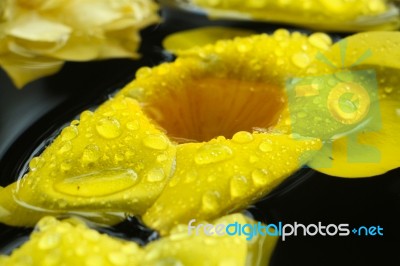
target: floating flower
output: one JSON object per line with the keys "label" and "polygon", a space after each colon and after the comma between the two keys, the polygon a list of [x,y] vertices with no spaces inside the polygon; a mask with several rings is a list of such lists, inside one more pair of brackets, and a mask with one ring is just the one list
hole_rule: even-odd
{"label": "floating flower", "polygon": [[[185,225],[182,231],[178,226],[172,235],[152,242],[142,248],[134,242],[116,239],[89,228],[80,220],[74,218],[69,220],[59,221],[52,217],[44,217],[38,224],[30,239],[20,247],[14,250],[10,256],[0,256],[0,263],[4,266],[13,266],[28,260],[30,265],[57,265],[61,263],[72,265],[100,265],[109,266],[162,265],[166,264],[181,265],[249,265],[267,265],[278,237],[255,236],[251,241],[246,241],[246,236],[208,235],[201,231],[189,235]],[[234,214],[217,219],[213,224],[228,224],[237,222],[239,224],[256,224],[256,222],[240,214]]]}
{"label": "floating flower", "polygon": [[[278,30],[272,35],[258,35],[226,41],[178,52],[178,59],[172,63],[165,63],[153,68],[144,67],[137,72],[136,79],[95,111],[82,113],[81,118],[72,122],[41,155],[30,160],[30,170],[23,178],[0,191],[0,221],[12,225],[33,225],[43,216],[78,212],[101,220],[105,214],[126,213],[142,216],[145,223],[165,235],[176,225],[187,223],[190,219],[210,220],[243,208],[260,199],[311,159],[311,166],[329,174],[352,177],[367,176],[362,168],[371,167],[373,176],[400,166],[398,159],[389,157],[398,147],[397,129],[399,116],[396,112],[400,98],[396,86],[398,82],[398,57],[399,33],[381,32],[359,34],[348,38],[347,59],[343,61],[338,47],[343,43],[332,45],[331,39],[326,34],[316,33],[308,37],[297,32],[291,34],[285,30]],[[376,132],[364,132],[366,128],[361,121],[351,125],[329,121],[325,124],[314,118],[323,113],[324,109],[314,109],[307,101],[291,102],[287,88],[288,80],[329,75],[340,80],[349,80],[348,72],[339,72],[321,59],[321,52],[335,64],[342,63],[345,69],[352,69],[352,65],[367,47],[376,55],[360,61],[357,68],[361,71],[373,68],[378,76],[382,125]],[[344,135],[365,134],[366,141],[371,140],[383,158],[371,164],[352,165],[346,168],[322,169],[317,162],[321,157],[314,155],[325,143],[322,152],[332,143],[339,143]],[[295,130],[293,114],[298,118],[308,117],[305,131]],[[345,97],[345,109],[361,105]],[[335,112],[341,122],[349,117],[348,112]],[[309,94],[312,90],[299,90],[300,94]],[[334,155],[333,160],[340,159],[343,155]],[[114,223],[117,217],[103,222]],[[387,96],[389,88],[393,94]],[[380,40],[386,40],[384,47]],[[330,102],[323,106],[329,108]]]}
{"label": "floating flower", "polygon": [[205,10],[211,18],[227,18],[242,19],[246,20],[250,19],[273,22],[279,22],[296,25],[319,30],[346,31],[381,30],[390,30],[398,28],[400,24],[398,16],[400,12],[395,5],[395,1],[377,0],[361,0],[357,1],[337,0],[255,0],[246,1],[226,0],[190,0],[186,1],[168,0],[167,3],[173,3],[189,10],[200,8]]}
{"label": "floating flower", "polygon": [[[304,45],[308,47],[311,59],[319,50],[311,45],[307,37],[298,33],[291,35],[285,31],[279,31],[273,36],[262,35],[222,43],[214,48],[221,54],[210,53],[210,47],[199,57],[178,58],[174,63],[166,63],[152,69],[146,67],[139,70],[134,81],[128,85],[113,98],[100,106],[94,113],[87,111],[82,113],[80,119],[72,122],[41,155],[32,159],[29,165],[31,169],[21,180],[1,190],[2,222],[15,225],[34,225],[39,217],[49,213],[82,212],[101,215],[107,213],[127,213],[135,215],[144,215],[150,226],[158,227],[160,216],[165,218],[163,225],[165,233],[175,224],[185,222],[188,218],[213,219],[233,210],[240,209],[264,196],[307,161],[313,155],[307,151],[318,150],[322,143],[316,138],[296,139],[288,134],[253,132],[255,127],[267,129],[277,124],[285,105],[284,87],[280,86],[287,74],[299,75],[307,70],[292,63],[293,55],[302,53]],[[182,194],[181,198],[174,197],[174,201],[187,200],[188,204],[184,205],[177,204],[172,208],[163,207],[162,191],[166,192],[165,200],[175,193]],[[191,192],[190,199],[183,194]],[[159,197],[160,201],[150,209]]]}
{"label": "floating flower", "polygon": [[74,0],[70,1],[56,0],[5,0],[0,5],[0,65],[9,75],[18,87],[22,87],[27,83],[38,78],[55,73],[60,69],[65,61],[84,61],[109,58],[119,58],[123,57],[138,58],[137,50],[140,43],[139,31],[145,27],[158,21],[157,6],[153,1],[145,0],[112,1],[102,0]]}

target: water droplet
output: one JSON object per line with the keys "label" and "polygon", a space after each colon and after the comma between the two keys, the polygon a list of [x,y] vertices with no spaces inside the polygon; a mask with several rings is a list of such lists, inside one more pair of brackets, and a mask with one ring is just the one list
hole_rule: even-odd
{"label": "water droplet", "polygon": [[268,139],[263,141],[262,141],[259,146],[260,151],[265,152],[269,152],[273,150],[272,143],[272,141]]}
{"label": "water droplet", "polygon": [[244,53],[249,51],[252,48],[251,45],[245,43],[241,43],[237,45],[237,49],[240,53]]}
{"label": "water droplet", "polygon": [[197,171],[193,170],[192,170],[188,172],[185,177],[184,182],[187,183],[191,183],[197,180],[198,179],[198,175]]}
{"label": "water droplet", "polygon": [[289,38],[290,34],[289,31],[288,31],[284,29],[280,29],[276,30],[273,34],[274,38],[278,40],[283,40]]}
{"label": "water droplet", "polygon": [[208,191],[203,195],[202,199],[202,203],[201,208],[203,212],[209,213],[213,213],[218,211],[220,205],[219,200],[220,202],[220,194],[216,191]]}
{"label": "water droplet", "polygon": [[139,128],[139,123],[136,119],[135,121],[131,121],[126,124],[127,129],[130,130],[138,130]]}
{"label": "water droplet", "polygon": [[81,121],[74,119],[76,120],[71,121],[70,125],[73,126],[78,126],[80,122]]}
{"label": "water droplet", "polygon": [[165,179],[165,174],[163,169],[161,168],[156,168],[149,170],[147,174],[147,181],[152,182],[159,182]]}
{"label": "water droplet", "polygon": [[233,152],[228,146],[217,144],[205,144],[198,150],[196,154],[194,159],[197,164],[199,165],[203,165],[207,164],[214,163],[226,160],[232,157],[233,153]]}
{"label": "water droplet", "polygon": [[157,159],[157,162],[161,163],[167,161],[168,157],[166,154],[160,154],[159,156],[158,154],[156,161]]}
{"label": "water droplet", "polygon": [[251,155],[249,158],[249,162],[251,163],[255,163],[259,161],[259,158],[257,156]]}
{"label": "water droplet", "polygon": [[54,248],[59,244],[60,240],[60,235],[56,233],[51,233],[53,234],[44,234],[39,241],[38,245],[39,249],[46,250]]}
{"label": "water droplet", "polygon": [[247,194],[245,193],[248,192],[248,182],[245,176],[235,176],[231,179],[230,184],[230,193],[232,198],[235,199],[243,196]]}
{"label": "water droplet", "polygon": [[86,197],[99,197],[109,195],[123,191],[132,187],[138,182],[138,177],[135,171],[131,169],[111,169],[109,170],[103,170],[77,176],[66,178],[55,183],[54,188],[59,192],[68,195]]}
{"label": "water droplet", "polygon": [[37,169],[42,167],[44,163],[45,162],[43,158],[39,157],[33,157],[29,163],[29,166],[31,170],[32,171],[38,170]]}
{"label": "water droplet", "polygon": [[128,257],[122,252],[112,252],[108,254],[108,258],[111,263],[115,265],[127,265],[128,259]]}
{"label": "water droplet", "polygon": [[69,171],[72,167],[72,166],[71,162],[67,160],[67,161],[62,162],[60,166],[60,170],[66,172],[64,171]]}
{"label": "water droplet", "polygon": [[151,75],[152,71],[152,69],[148,67],[143,67],[139,69],[136,73],[136,78],[145,78]]}
{"label": "water droplet", "polygon": [[265,186],[268,182],[268,171],[264,169],[257,169],[252,172],[252,178],[254,185],[259,187],[261,186]]}
{"label": "water droplet", "polygon": [[174,187],[180,182],[180,178],[176,176],[174,176],[169,180],[168,185],[170,187]]}
{"label": "water droplet", "polygon": [[64,141],[69,141],[77,137],[78,133],[78,130],[76,126],[69,126],[65,128],[64,128],[61,133],[61,140]]}
{"label": "water droplet", "polygon": [[319,49],[324,50],[330,49],[329,48],[332,43],[332,41],[328,34],[321,33],[313,33],[309,38],[309,40],[310,44]]}
{"label": "water droplet", "polygon": [[85,111],[81,113],[80,118],[81,121],[86,121],[92,118],[93,116],[93,112],[89,111]]}
{"label": "water droplet", "polygon": [[300,68],[304,68],[308,66],[310,63],[311,62],[309,56],[305,53],[297,53],[292,56],[292,60],[293,64]]}
{"label": "water droplet", "polygon": [[251,133],[244,131],[240,131],[242,132],[237,132],[232,138],[233,141],[237,143],[248,143],[252,141],[253,139],[253,135]]}
{"label": "water droplet", "polygon": [[157,135],[150,135],[146,137],[143,139],[143,143],[146,147],[157,150],[163,150],[167,149],[169,145],[169,141],[168,140],[164,135],[159,134]]}
{"label": "water droplet", "polygon": [[107,117],[99,120],[96,125],[96,129],[99,135],[107,139],[112,139],[116,138],[121,135],[121,130],[119,121],[117,119],[109,117]]}
{"label": "water droplet", "polygon": [[88,266],[94,266],[92,265],[100,266],[104,265],[104,261],[101,255],[88,255],[88,256],[85,261],[85,265]]}
{"label": "water droplet", "polygon": [[91,230],[87,230],[84,232],[83,233],[82,237],[86,240],[88,240],[92,242],[96,242],[100,239],[100,235],[97,231]]}
{"label": "water droplet", "polygon": [[51,251],[46,253],[46,255],[44,259],[43,260],[43,265],[49,266],[53,266],[60,265],[61,255],[60,256],[61,252],[58,250],[53,250]]}
{"label": "water droplet", "polygon": [[59,149],[58,150],[58,154],[63,154],[71,150],[72,149],[72,145],[71,141],[63,141],[60,145]]}
{"label": "water droplet", "polygon": [[393,87],[385,87],[384,89],[385,93],[389,94],[393,92]]}
{"label": "water droplet", "polygon": [[85,147],[85,148],[82,155],[82,160],[83,162],[92,163],[97,161],[100,157],[101,156],[100,149],[97,145],[91,144],[90,144]]}

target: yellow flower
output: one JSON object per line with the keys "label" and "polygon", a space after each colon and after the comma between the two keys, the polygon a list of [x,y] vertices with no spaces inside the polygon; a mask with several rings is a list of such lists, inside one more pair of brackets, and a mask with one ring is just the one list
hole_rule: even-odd
{"label": "yellow flower", "polygon": [[[398,16],[399,12],[393,1],[379,0],[360,0],[356,1],[338,0],[253,0],[246,1],[228,0],[223,1],[207,0],[192,0],[187,4],[183,4],[177,1],[177,4],[187,8],[192,9],[194,5],[204,9],[211,18],[222,18],[251,19],[266,21],[279,22],[298,25],[319,30],[348,31],[379,30],[389,30],[398,28],[400,22]],[[172,0],[168,2],[175,2]]]}
{"label": "yellow flower", "polygon": [[[52,217],[44,217],[38,224],[28,241],[20,247],[14,250],[10,256],[0,256],[0,264],[4,266],[13,266],[28,260],[30,265],[38,265],[42,266],[63,264],[72,265],[100,265],[109,266],[162,265],[166,264],[183,265],[245,265],[268,265],[277,237],[256,236],[251,241],[247,241],[245,236],[207,235],[201,231],[197,234],[193,233],[189,235],[186,226],[175,228],[172,235],[150,243],[142,248],[134,242],[130,242],[113,238],[89,228],[82,221],[75,218],[59,221]],[[243,224],[255,224],[256,222],[240,214],[233,214],[219,219],[213,222],[214,225],[236,223]]]}
{"label": "yellow flower", "polygon": [[57,72],[62,66],[65,61],[85,61],[98,59],[127,57],[132,58],[138,58],[137,50],[140,42],[139,30],[159,20],[157,13],[157,6],[153,1],[143,0],[108,1],[104,0],[73,0],[69,1],[57,0],[5,0],[0,6],[0,66],[10,75],[16,86],[21,87],[33,80]]}
{"label": "yellow flower", "polygon": [[[117,213],[143,215],[148,225],[167,233],[173,225],[186,222],[192,218],[209,220],[241,208],[265,195],[295,171],[311,157],[311,151],[321,148],[321,142],[314,138],[297,139],[287,134],[267,133],[278,122],[285,105],[283,81],[286,75],[303,75],[307,69],[292,60],[307,47],[311,59],[318,51],[306,36],[281,30],[271,36],[263,35],[229,41],[205,48],[199,56],[179,58],[174,63],[166,63],[152,69],[146,67],[139,70],[134,81],[128,85],[112,99],[100,106],[94,113],[83,112],[79,121],[73,121],[42,154],[30,161],[30,171],[19,181],[1,190],[0,204],[3,210],[0,216],[2,222],[14,225],[34,225],[40,216],[50,213],[82,212],[89,216]],[[16,218],[12,213],[20,213]],[[187,204],[180,203],[187,200]]]}
{"label": "yellow flower", "polygon": [[[326,173],[341,176],[356,177],[380,174],[399,166],[398,158],[391,156],[398,147],[398,133],[399,117],[397,113],[399,99],[398,80],[400,32],[363,33],[347,38],[347,58],[339,49],[345,42],[332,45],[331,39],[326,34],[316,33],[308,37],[297,32],[291,34],[285,30],[279,30],[270,36],[265,34],[225,41],[178,52],[178,59],[172,63],[165,63],[153,68],[144,67],[136,73],[136,79],[95,111],[82,113],[80,121],[73,121],[42,154],[30,161],[30,170],[21,180],[0,190],[0,221],[12,225],[34,225],[41,216],[50,214],[77,213],[108,223],[114,223],[125,213],[142,216],[145,223],[165,235],[177,224],[186,223],[191,219],[210,220],[243,208],[263,197],[301,166],[312,158],[311,166]],[[364,79],[363,73],[370,73],[371,68],[376,71],[379,88],[377,97],[370,99],[371,107],[379,104],[382,118],[381,127],[368,132],[364,122],[369,122],[369,116],[356,121],[348,110],[357,107],[365,111],[365,94],[357,101],[347,96],[340,102],[337,93],[332,94],[334,101],[328,101],[321,108],[316,98],[301,97],[292,102],[289,89],[294,82],[311,79],[321,82],[300,86],[299,95],[304,96],[314,93],[315,85],[337,84],[339,92],[347,81]],[[346,168],[341,165],[323,169],[318,161],[329,158],[326,150],[332,141],[336,146],[346,134],[351,136],[360,133],[378,150],[382,160],[372,162],[347,162],[347,149],[333,150],[334,163],[347,163]],[[328,111],[334,114],[333,118],[314,119]],[[315,156],[315,151],[321,149],[322,140],[325,144],[321,155]],[[360,89],[350,82],[345,89]],[[365,48],[369,48],[373,56],[365,57]],[[368,157],[369,153],[357,152],[358,157]],[[333,104],[344,104],[344,112]],[[331,68],[335,65],[344,65],[342,70]],[[293,115],[308,123],[296,122]],[[359,84],[372,85],[368,79]],[[349,73],[356,61],[357,69]],[[370,174],[364,173],[366,168],[371,170]]]}

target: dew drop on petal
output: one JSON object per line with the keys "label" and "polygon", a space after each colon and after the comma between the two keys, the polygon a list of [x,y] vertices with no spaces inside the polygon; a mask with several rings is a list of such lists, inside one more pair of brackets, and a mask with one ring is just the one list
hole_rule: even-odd
{"label": "dew drop on petal", "polygon": [[72,149],[72,145],[71,141],[63,141],[60,145],[59,149],[58,150],[58,154],[63,154],[70,151]]}
{"label": "dew drop on petal", "polygon": [[85,261],[85,265],[88,266],[94,266],[92,265],[100,266],[104,265],[104,260],[101,255],[96,255],[92,254],[94,255],[88,255],[88,256]]}
{"label": "dew drop on petal", "polygon": [[165,174],[163,169],[161,168],[155,168],[148,171],[146,178],[147,176],[147,181],[152,182],[159,182],[165,179]]}
{"label": "dew drop on petal", "polygon": [[100,149],[97,145],[91,144],[90,144],[85,147],[85,148],[82,155],[82,161],[88,163],[92,163],[97,161],[100,157],[101,156]]}
{"label": "dew drop on petal", "polygon": [[42,166],[43,166],[44,162],[44,159],[40,157],[33,157],[29,163],[29,168],[30,166],[31,171],[35,171],[36,170]]}
{"label": "dew drop on petal", "polygon": [[161,135],[150,135],[144,138],[143,141],[144,146],[156,150],[163,150],[167,149],[169,144],[168,140],[165,136],[160,134]]}
{"label": "dew drop on petal", "polygon": [[309,56],[307,54],[303,53],[297,53],[292,56],[292,61],[294,65],[300,68],[304,68],[308,66],[310,63],[311,62]]}
{"label": "dew drop on petal", "polygon": [[61,163],[60,168],[61,171],[69,171],[72,167],[72,165],[70,161],[65,161]]}
{"label": "dew drop on petal", "polygon": [[76,126],[72,125],[63,129],[61,133],[61,140],[64,141],[69,141],[77,137],[78,133],[78,130]]}
{"label": "dew drop on petal", "polygon": [[220,194],[216,191],[208,191],[203,195],[202,200],[202,202],[201,207],[202,211],[208,213],[212,213],[217,211],[220,205],[219,200],[220,202]]}
{"label": "dew drop on petal", "polygon": [[196,164],[200,165],[211,164],[209,163],[214,163],[226,160],[232,157],[233,153],[233,152],[228,146],[217,144],[206,144],[200,148],[197,152],[194,159]]}
{"label": "dew drop on petal", "polygon": [[251,163],[255,163],[259,161],[259,158],[257,156],[251,155],[249,158],[249,162]]}
{"label": "dew drop on petal", "polygon": [[108,254],[108,260],[114,265],[127,265],[128,259],[127,255],[126,254],[122,252],[117,252],[115,251]]}
{"label": "dew drop on petal", "polygon": [[191,183],[198,179],[198,175],[197,171],[193,170],[189,171],[188,171],[185,177],[184,182],[187,183]]}
{"label": "dew drop on petal", "polygon": [[80,120],[82,121],[86,121],[92,118],[94,114],[93,113],[93,112],[87,110],[83,112],[82,112],[80,116]]}
{"label": "dew drop on petal", "polygon": [[389,94],[393,92],[393,87],[385,87],[384,89],[385,93]]}
{"label": "dew drop on petal", "polygon": [[230,184],[230,193],[232,198],[235,199],[244,196],[248,190],[248,182],[245,176],[235,176],[231,179]]}
{"label": "dew drop on petal", "polygon": [[175,187],[180,182],[180,178],[175,176],[172,176],[168,183],[168,186],[171,187]]}
{"label": "dew drop on petal", "polygon": [[134,170],[130,169],[110,169],[108,170],[103,170],[81,175],[69,177],[58,181],[54,185],[55,190],[66,195],[86,197],[99,197],[113,194],[128,189],[137,184],[138,180],[138,176]]}
{"label": "dew drop on petal", "polygon": [[70,125],[73,126],[78,126],[80,123],[80,121],[75,119],[76,120],[71,121]]}
{"label": "dew drop on petal", "polygon": [[326,34],[322,33],[313,33],[309,38],[309,40],[310,44],[319,49],[323,50],[327,50],[332,43],[332,41],[330,37]]}
{"label": "dew drop on petal", "polygon": [[136,78],[144,78],[150,76],[152,72],[152,69],[148,67],[143,67],[139,69],[136,73]]}
{"label": "dew drop on petal", "polygon": [[135,121],[131,121],[126,124],[127,129],[130,130],[135,131],[133,130],[138,130],[139,128],[139,123],[136,119]]}
{"label": "dew drop on petal", "polygon": [[252,175],[252,180],[255,186],[260,187],[266,185],[268,182],[268,171],[264,169],[257,169],[253,171],[251,175]]}
{"label": "dew drop on petal", "polygon": [[272,145],[272,141],[270,140],[265,140],[261,142],[259,146],[259,150],[263,152],[271,152],[273,149]]}
{"label": "dew drop on petal", "polygon": [[165,154],[162,154],[158,155],[156,159],[157,161],[157,162],[161,163],[166,161],[168,160],[168,156]]}
{"label": "dew drop on petal", "polygon": [[253,139],[253,135],[251,133],[244,131],[240,131],[242,132],[237,132],[232,138],[232,139],[234,142],[242,144],[251,142]]}
{"label": "dew drop on petal", "polygon": [[39,241],[38,245],[39,249],[44,250],[46,250],[54,248],[59,244],[60,240],[60,235],[55,233],[51,233],[53,234],[45,234]]}
{"label": "dew drop on petal", "polygon": [[102,137],[106,139],[112,139],[116,138],[121,135],[121,130],[119,121],[116,119],[111,117],[107,117],[99,120],[96,125],[96,130],[98,134]]}

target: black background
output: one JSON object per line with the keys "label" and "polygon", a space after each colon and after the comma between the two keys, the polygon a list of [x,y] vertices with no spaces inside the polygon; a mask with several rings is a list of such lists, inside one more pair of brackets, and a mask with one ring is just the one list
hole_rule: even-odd
{"label": "black background", "polygon": [[[248,209],[260,221],[291,223],[295,221],[302,223],[348,223],[352,227],[378,225],[384,228],[384,237],[292,237],[284,242],[280,241],[271,260],[271,266],[290,265],[400,265],[400,191],[400,170],[398,169],[381,176],[363,179],[344,179],[331,177],[317,173],[309,169],[303,169],[296,176],[291,178],[267,198]],[[164,24],[147,28],[142,34],[144,39],[141,48],[142,60],[113,60],[79,63],[67,63],[59,74],[30,83],[22,90],[16,90],[4,72],[0,70],[0,185],[4,186],[15,180],[29,157],[35,149],[62,125],[87,108],[103,102],[108,94],[121,87],[133,78],[136,70],[142,66],[153,66],[165,61],[173,60],[172,56],[162,51],[161,40],[170,33],[203,25],[226,25],[253,29],[260,32],[270,32],[283,26],[244,22],[214,21],[210,22],[201,16],[168,10],[163,12]],[[26,238],[32,229],[13,228],[0,224],[0,251],[6,252]],[[125,223],[112,229],[113,233],[129,239],[146,238],[147,234],[139,231],[138,224],[134,221]],[[335,40],[346,35],[330,34]]]}

